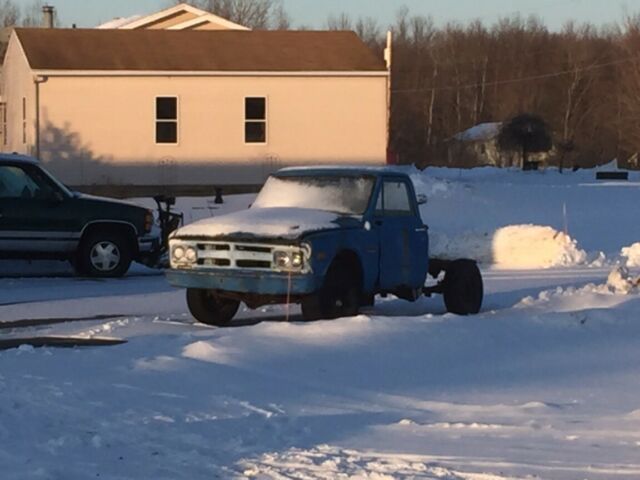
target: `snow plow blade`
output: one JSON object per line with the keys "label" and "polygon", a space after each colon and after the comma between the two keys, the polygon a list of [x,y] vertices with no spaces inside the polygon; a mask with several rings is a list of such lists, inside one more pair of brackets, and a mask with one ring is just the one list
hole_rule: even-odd
{"label": "snow plow blade", "polygon": [[126,340],[114,338],[90,338],[68,337],[32,337],[28,338],[16,338],[0,340],[0,350],[8,350],[18,348],[22,346],[30,346],[36,348],[48,347],[67,348],[84,347],[107,346],[114,346],[123,344],[128,342]]}

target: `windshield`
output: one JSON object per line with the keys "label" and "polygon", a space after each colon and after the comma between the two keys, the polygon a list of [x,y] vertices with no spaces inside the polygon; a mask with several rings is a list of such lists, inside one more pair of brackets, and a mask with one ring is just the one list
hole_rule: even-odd
{"label": "windshield", "polygon": [[375,178],[371,176],[326,176],[311,175],[303,176],[269,177],[253,205],[254,208],[295,207],[329,211],[349,215],[362,215],[367,208],[375,182]]}

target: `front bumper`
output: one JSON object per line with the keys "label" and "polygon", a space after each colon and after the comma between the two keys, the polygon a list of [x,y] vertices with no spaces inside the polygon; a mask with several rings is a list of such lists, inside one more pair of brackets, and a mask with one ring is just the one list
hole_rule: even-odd
{"label": "front bumper", "polygon": [[171,286],[187,288],[219,290],[238,293],[269,295],[305,295],[315,292],[319,286],[319,280],[312,274],[292,274],[263,271],[251,271],[232,269],[223,269],[213,268],[199,271],[170,269],[165,272],[166,277]]}
{"label": "front bumper", "polygon": [[146,235],[148,236],[138,237],[138,250],[141,255],[156,253],[160,248],[161,244],[161,240],[159,236],[153,235]]}

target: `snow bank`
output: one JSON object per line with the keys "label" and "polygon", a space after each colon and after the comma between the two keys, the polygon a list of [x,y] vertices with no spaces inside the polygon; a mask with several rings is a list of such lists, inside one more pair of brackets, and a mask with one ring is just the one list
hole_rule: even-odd
{"label": "snow bank", "polygon": [[428,199],[435,197],[441,197],[446,198],[455,192],[457,186],[450,181],[430,176],[425,174],[416,168],[414,168],[408,172],[413,183],[416,193],[426,195]]}
{"label": "snow bank", "polygon": [[620,255],[625,259],[625,265],[628,267],[640,267],[640,241],[627,247],[622,248]]}
{"label": "snow bank", "polygon": [[606,286],[610,292],[618,294],[623,294],[627,295],[637,290],[640,283],[640,277],[632,277],[626,267],[617,267],[612,270],[608,277]]}
{"label": "snow bank", "polygon": [[481,263],[504,269],[514,269],[545,268],[583,264],[587,261],[587,255],[585,251],[578,248],[577,242],[567,235],[548,226],[528,225],[513,225],[500,228],[490,233],[467,232],[451,237],[435,233],[432,237],[431,256],[448,259],[463,258],[472,258]]}

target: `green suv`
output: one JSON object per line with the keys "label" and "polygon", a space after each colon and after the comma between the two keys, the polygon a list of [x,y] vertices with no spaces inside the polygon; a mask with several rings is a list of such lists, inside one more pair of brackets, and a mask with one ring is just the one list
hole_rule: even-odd
{"label": "green suv", "polygon": [[160,237],[153,227],[154,219],[150,210],[125,202],[90,196],[71,191],[43,169],[34,158],[13,154],[0,154],[0,259],[68,259],[79,274],[98,277],[118,277],[125,274],[133,260],[149,264],[157,257],[160,247]]}

